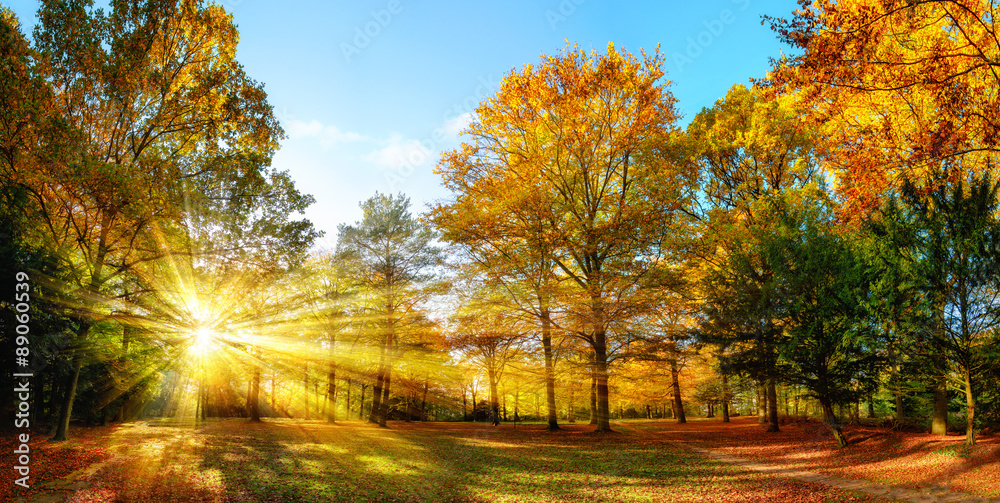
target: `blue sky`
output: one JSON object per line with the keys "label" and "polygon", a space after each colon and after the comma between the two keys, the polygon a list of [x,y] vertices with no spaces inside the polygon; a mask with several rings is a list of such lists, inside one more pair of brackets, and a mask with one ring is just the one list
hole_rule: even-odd
{"label": "blue sky", "polygon": [[[761,21],[761,15],[788,16],[797,5],[795,0],[740,0],[637,2],[593,0],[418,1],[414,0],[326,1],[221,0],[221,4],[233,14],[241,35],[238,57],[251,77],[262,82],[288,136],[273,161],[277,168],[289,171],[300,190],[317,198],[305,216],[327,234],[320,245],[333,248],[338,223],[351,223],[361,218],[358,204],[376,192],[405,192],[419,213],[431,201],[448,197],[432,170],[440,152],[459,146],[458,133],[482,98],[493,94],[510,69],[538,62],[540,54],[554,54],[570,43],[603,51],[609,41],[633,53],[659,45],[684,126],[701,108],[710,106],[733,85],[766,75],[769,57],[778,57],[782,48],[774,34]],[[38,2],[0,0],[13,8],[30,32]]]}

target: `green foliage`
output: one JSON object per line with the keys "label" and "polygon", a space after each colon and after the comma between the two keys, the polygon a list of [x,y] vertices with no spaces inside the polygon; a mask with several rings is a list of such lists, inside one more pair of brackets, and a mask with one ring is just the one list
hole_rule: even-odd
{"label": "green foliage", "polygon": [[886,202],[878,220],[870,225],[873,236],[885,244],[874,256],[883,291],[897,291],[898,295],[889,294],[879,307],[901,326],[913,330],[911,352],[916,358],[931,362],[938,373],[943,371],[941,358],[946,357],[954,366],[953,385],[965,392],[967,400],[967,440],[974,442],[976,392],[978,381],[1000,362],[994,341],[1000,325],[1000,310],[996,301],[1000,286],[1000,228],[998,192],[1000,185],[987,176],[980,178],[970,175],[969,179],[948,180],[940,177],[931,178],[923,188],[907,182],[898,197]]}
{"label": "green foliage", "polygon": [[375,289],[404,288],[409,285],[430,279],[429,268],[439,264],[441,250],[431,244],[435,237],[434,231],[413,217],[409,210],[410,199],[402,194],[395,196],[377,193],[360,205],[363,211],[362,220],[353,225],[341,224],[338,229],[339,238],[337,255],[346,264],[355,280]]}
{"label": "green foliage", "polygon": [[877,378],[878,354],[871,349],[880,345],[869,325],[869,314],[865,307],[870,281],[849,237],[834,226],[834,216],[821,199],[798,198],[796,192],[769,200],[758,209],[758,224],[750,228],[748,237],[729,255],[724,267],[712,273],[706,285],[709,292],[703,334],[706,339],[723,345],[729,349],[722,357],[723,365],[761,380],[769,378],[802,385],[823,405],[824,415],[843,445],[832,406],[857,400],[858,391]]}
{"label": "green foliage", "polygon": [[776,232],[765,237],[760,244],[760,252],[771,265],[772,277],[781,307],[779,318],[783,320],[786,338],[779,344],[779,357],[789,364],[788,380],[805,386],[823,404],[846,404],[858,399],[856,386],[875,379],[878,355],[872,349],[881,345],[869,323],[869,314],[864,307],[869,294],[869,281],[850,236],[833,226],[833,214],[820,203],[802,207],[780,202],[772,215]]}
{"label": "green foliage", "polygon": [[433,346],[436,333],[434,324],[425,314],[426,303],[432,293],[441,291],[442,284],[433,282],[432,268],[441,263],[441,250],[433,244],[435,232],[414,218],[409,211],[410,199],[402,195],[394,196],[377,193],[362,204],[363,218],[353,225],[340,224],[336,258],[342,262],[348,283],[358,290],[353,309],[360,322],[358,326],[369,347],[379,349],[379,364],[375,383],[371,419],[384,427],[389,414],[389,393],[394,363],[408,349],[426,349]]}

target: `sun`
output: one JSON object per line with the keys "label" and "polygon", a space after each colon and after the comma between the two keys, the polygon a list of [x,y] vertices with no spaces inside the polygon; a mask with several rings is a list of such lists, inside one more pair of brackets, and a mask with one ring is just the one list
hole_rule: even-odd
{"label": "sun", "polygon": [[216,334],[213,330],[207,327],[198,327],[193,333],[193,340],[191,348],[196,354],[206,354],[214,349]]}

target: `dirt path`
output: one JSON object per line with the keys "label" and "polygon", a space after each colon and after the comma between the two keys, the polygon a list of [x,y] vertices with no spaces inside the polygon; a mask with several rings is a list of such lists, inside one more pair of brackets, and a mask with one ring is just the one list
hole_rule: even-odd
{"label": "dirt path", "polygon": [[[846,490],[851,490],[914,503],[1000,503],[1000,500],[987,498],[953,491],[945,487],[933,487],[917,490],[877,483],[865,480],[857,480],[825,475],[820,473],[784,467],[779,465],[764,463],[725,454],[708,449],[685,444],[681,446],[705,456],[725,463],[737,465],[748,470],[809,482],[827,485]],[[637,434],[648,434],[643,430],[616,421],[615,426],[622,431]]]}

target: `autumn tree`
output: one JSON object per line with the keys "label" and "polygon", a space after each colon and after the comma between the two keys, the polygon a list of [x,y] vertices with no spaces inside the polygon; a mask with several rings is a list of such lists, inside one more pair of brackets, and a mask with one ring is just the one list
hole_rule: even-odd
{"label": "autumn tree", "polygon": [[794,187],[801,187],[816,181],[822,156],[817,140],[818,132],[800,119],[798,112],[788,100],[775,95],[773,90],[756,86],[747,87],[737,83],[710,108],[703,109],[688,126],[686,142],[688,153],[700,166],[700,188],[705,196],[695,208],[696,214],[703,219],[710,217],[713,210],[726,212],[750,225],[756,221],[753,211],[753,204]]}
{"label": "autumn tree", "polygon": [[[900,193],[904,184],[950,183],[991,172],[997,161],[998,95],[993,91],[1000,81],[995,64],[1000,48],[997,42],[995,4],[986,1],[936,0],[922,2],[869,1],[805,4],[789,19],[771,19],[773,28],[783,40],[799,50],[796,56],[775,61],[774,81],[798,96],[813,121],[821,125],[834,147],[829,168],[836,174],[838,191],[844,201],[843,214],[850,218],[863,218],[878,210],[884,198]],[[947,416],[947,371],[939,361],[936,366],[933,432],[945,435]]]}
{"label": "autumn tree", "polygon": [[802,2],[791,18],[770,18],[772,29],[797,51],[776,61],[773,78],[778,85],[795,94],[830,139],[834,150],[829,167],[837,174],[838,190],[845,202],[844,215],[863,216],[878,207],[882,198],[899,190],[906,180],[919,184],[941,174],[952,181],[969,173],[980,175],[990,170],[997,157],[997,136],[1000,131],[1000,97],[994,91],[1000,84],[995,62],[1000,56],[994,3],[983,0],[953,0],[907,1],[855,0],[847,2]]}
{"label": "autumn tree", "polygon": [[[552,245],[545,239],[548,222],[552,221],[550,210],[551,204],[538,186],[505,187],[511,198],[502,200],[496,197],[498,187],[484,183],[474,186],[465,187],[463,196],[447,204],[438,204],[431,212],[430,217],[441,232],[444,239],[452,243],[459,255],[491,282],[498,285],[498,290],[506,295],[513,309],[532,315],[538,321],[538,335],[541,343],[546,396],[548,430],[558,430],[555,384],[555,360],[553,346],[553,316],[557,308],[561,285],[555,270]],[[509,179],[499,183],[510,183]]]}
{"label": "autumn tree", "polygon": [[[82,3],[42,2],[33,39],[40,74],[53,91],[51,105],[45,110],[60,132],[56,146],[46,149],[44,157],[18,179],[39,207],[44,223],[34,228],[36,238],[77,273],[72,280],[77,297],[71,371],[67,381],[55,439],[65,439],[91,326],[108,312],[99,306],[127,283],[118,281],[140,263],[157,259],[177,251],[177,241],[186,239],[184,220],[185,197],[202,189],[216,200],[241,201],[236,214],[249,215],[269,205],[277,210],[302,209],[307,203],[280,174],[269,175],[268,165],[281,133],[261,85],[248,77],[234,57],[238,34],[230,16],[219,7],[196,2],[152,1],[142,2],[113,2],[107,12]],[[286,237],[293,238],[289,252],[303,249],[315,235],[307,221],[277,223],[277,227],[294,228]],[[276,227],[261,227],[260,237],[273,236]],[[274,191],[276,179],[283,185]]]}
{"label": "autumn tree", "polygon": [[[679,276],[686,276],[687,272],[681,272],[680,267],[670,272],[660,271],[652,285],[647,285],[648,309],[643,312],[634,312],[627,329],[635,334],[634,339],[625,341],[627,345],[619,350],[617,357],[627,361],[646,361],[661,366],[671,403],[672,416],[680,423],[687,423],[680,376],[696,351],[692,336],[696,323],[697,304],[693,301],[692,290],[696,282],[679,280]],[[664,288],[662,284],[670,284],[669,288]]]}
{"label": "autumn tree", "polygon": [[518,357],[522,351],[525,337],[522,320],[517,319],[516,312],[508,309],[487,291],[480,290],[471,296],[463,295],[463,308],[455,314],[449,346],[461,352],[487,376],[490,394],[490,416],[493,426],[500,424],[500,411],[498,385],[511,361]]}
{"label": "autumn tree", "polygon": [[686,423],[686,418],[681,394],[680,377],[680,371],[684,362],[684,350],[683,345],[688,341],[688,332],[681,317],[686,315],[686,313],[671,312],[661,314],[658,318],[657,329],[662,337],[661,346],[665,353],[670,372],[670,380],[674,415],[678,423]]}
{"label": "autumn tree", "polygon": [[[695,220],[696,245],[690,248],[690,258],[696,265],[691,269],[699,276],[712,276],[711,283],[701,294],[705,303],[724,302],[718,306],[706,305],[707,310],[721,316],[728,295],[719,290],[727,261],[756,225],[766,225],[756,213],[767,202],[791,189],[804,187],[819,181],[819,163],[823,156],[815,129],[802,122],[792,104],[765,88],[758,86],[747,87],[734,85],[715,105],[700,112],[688,126],[685,140],[686,150],[699,168],[702,198],[695,199],[689,210]],[[758,330],[727,334],[702,330],[703,339],[717,344],[722,352],[721,362],[743,360],[753,354],[754,374],[764,388],[769,430],[778,431],[776,381],[781,375],[774,366],[777,362],[774,345],[780,335],[772,324],[764,323]],[[755,274],[742,277],[749,281],[767,282],[772,272],[760,269]],[[763,284],[750,284],[743,294],[753,291],[764,294]],[[712,330],[737,327],[725,324],[713,324]],[[736,351],[732,358],[726,358],[726,351]],[[725,365],[720,369],[724,376],[729,367]],[[752,253],[752,249],[741,249],[739,253]],[[757,261],[758,266],[767,266],[767,261]],[[743,288],[734,282],[732,288]],[[747,339],[739,344],[731,344],[742,339]]]}
{"label": "autumn tree", "polygon": [[670,140],[675,119],[674,101],[662,80],[662,57],[658,52],[638,58],[609,44],[606,54],[588,53],[571,46],[558,56],[544,56],[539,65],[530,65],[506,75],[500,91],[481,105],[467,131],[468,139],[459,149],[444,154],[437,170],[458,201],[486,198],[503,211],[513,211],[527,193],[538,198],[538,204],[525,205],[525,211],[538,211],[538,215],[523,223],[535,226],[535,242],[542,244],[554,269],[577,288],[577,312],[586,317],[586,330],[576,332],[594,349],[598,405],[597,431],[610,431],[608,396],[608,357],[609,327],[623,314],[636,286],[664,252],[661,246],[687,185],[686,173],[671,161]]}
{"label": "autumn tree", "polygon": [[409,210],[409,198],[402,195],[392,196],[377,193],[361,204],[364,217],[353,225],[341,224],[338,228],[337,258],[344,263],[348,279],[360,289],[359,298],[371,328],[375,344],[379,351],[379,364],[374,387],[373,403],[369,420],[384,427],[389,413],[389,401],[393,364],[403,347],[407,336],[411,331],[426,329],[423,325],[422,303],[434,292],[430,288],[431,270],[440,260],[440,250],[433,245],[434,232],[414,218]]}

